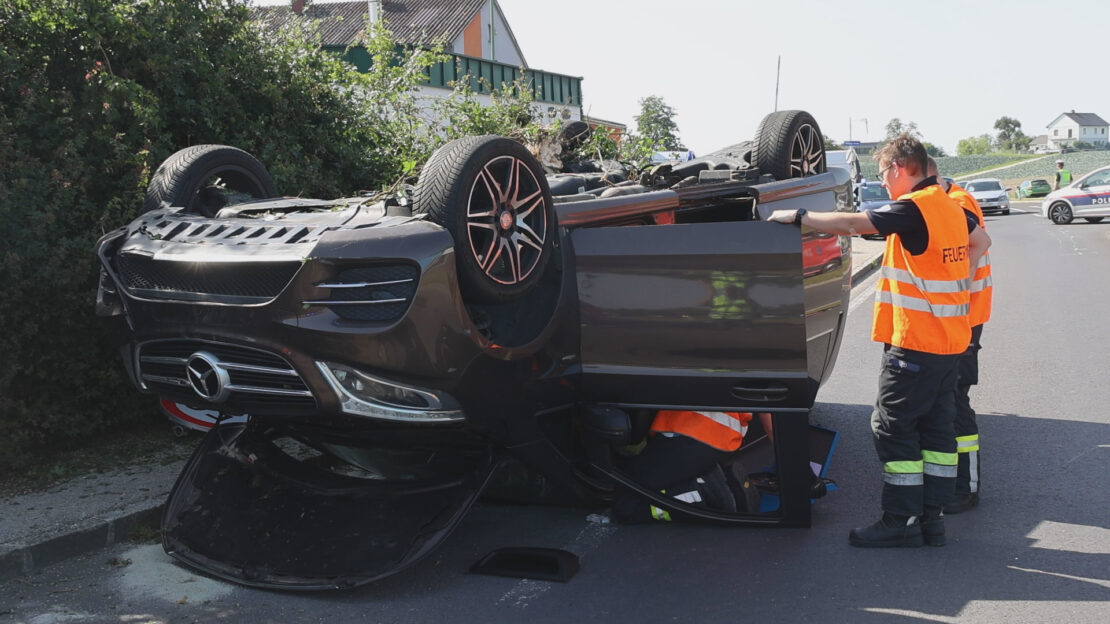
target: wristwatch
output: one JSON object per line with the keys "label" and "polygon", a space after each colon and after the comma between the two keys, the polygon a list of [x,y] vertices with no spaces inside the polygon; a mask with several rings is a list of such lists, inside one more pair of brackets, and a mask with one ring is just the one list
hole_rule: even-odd
{"label": "wristwatch", "polygon": [[803,216],[808,212],[804,207],[800,209],[796,210],[795,216],[793,220],[793,224],[800,227],[802,220]]}

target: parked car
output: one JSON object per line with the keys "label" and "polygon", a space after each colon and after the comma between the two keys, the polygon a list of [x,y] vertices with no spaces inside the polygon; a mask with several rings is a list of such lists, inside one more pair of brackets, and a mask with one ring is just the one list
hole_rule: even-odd
{"label": "parked car", "polygon": [[826,152],[827,165],[831,167],[834,166],[846,168],[854,181],[861,176],[861,169],[858,154],[852,146],[842,150],[833,150]]}
{"label": "parked car", "polygon": [[[880,208],[889,204],[891,200],[887,189],[878,182],[873,182],[865,181],[858,186],[858,195],[857,210],[861,212]],[[881,240],[886,237],[876,234],[865,234],[860,237],[870,240]]]}
{"label": "parked car", "polygon": [[1067,186],[1052,192],[1042,200],[1041,215],[1048,218],[1055,224],[1062,225],[1070,223],[1074,218],[1079,217],[1091,223],[1098,223],[1110,214],[1110,167],[1103,167],[1080,177]]}
{"label": "parked car", "polygon": [[1043,179],[1023,180],[1017,188],[1016,193],[1018,198],[1042,197],[1052,192],[1052,187],[1050,183]]}
{"label": "parked car", "polygon": [[[837,356],[850,288],[850,240],[763,220],[773,209],[852,210],[851,183],[846,169],[826,169],[821,132],[814,118],[800,110],[767,115],[753,139],[686,162],[661,164],[631,179],[616,165],[548,175],[524,145],[499,136],[470,137],[447,143],[425,163],[414,190],[331,200],[279,197],[263,164],[245,152],[226,146],[193,146],[170,156],[154,174],[148,190],[148,212],[97,242],[102,269],[96,305],[137,388],[157,395],[172,418],[214,423],[170,493],[163,518],[163,544],[169,554],[205,572],[249,585],[302,589],[352,587],[394,574],[434,549],[460,521],[506,458],[513,458],[582,501],[605,502],[618,482],[637,489],[662,508],[729,523],[808,525],[810,499],[808,413]],[[656,409],[773,411],[780,506],[770,514],[713,512],[644,488],[616,467],[617,449],[642,439]]]}
{"label": "parked car", "polygon": [[975,198],[984,214],[993,213],[1000,213],[1007,216],[1010,212],[1010,205],[1007,193],[1011,189],[1003,186],[1000,180],[995,178],[980,178],[968,182],[962,186]]}

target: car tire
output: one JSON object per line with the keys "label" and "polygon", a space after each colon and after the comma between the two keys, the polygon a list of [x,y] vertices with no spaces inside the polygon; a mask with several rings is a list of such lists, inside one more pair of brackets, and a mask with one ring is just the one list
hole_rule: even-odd
{"label": "car tire", "polygon": [[556,233],[554,203],[543,169],[535,157],[521,143],[499,136],[465,137],[449,142],[434,153],[421,171],[414,197],[414,212],[423,214],[450,232],[453,238],[460,288],[467,301],[479,303],[504,303],[518,298],[533,288],[542,277],[553,250]]}
{"label": "car tire", "polygon": [[819,174],[827,171],[823,136],[813,116],[802,110],[776,111],[764,117],[759,126],[753,144],[752,164],[763,174],[771,174],[776,180],[781,180]]}
{"label": "car tire", "polygon": [[263,164],[244,150],[224,145],[196,145],[175,152],[160,165],[150,179],[142,212],[147,212],[168,206],[184,208],[186,212],[212,217],[225,206],[255,199],[264,199],[280,196],[272,178]]}
{"label": "car tire", "polygon": [[1070,223],[1073,219],[1073,214],[1069,205],[1064,202],[1056,202],[1049,207],[1048,214],[1051,221],[1057,225],[1065,225]]}
{"label": "car tire", "polygon": [[1103,217],[1083,217],[1085,218],[1083,219],[1089,223],[1095,224],[1100,223],[1103,219]]}

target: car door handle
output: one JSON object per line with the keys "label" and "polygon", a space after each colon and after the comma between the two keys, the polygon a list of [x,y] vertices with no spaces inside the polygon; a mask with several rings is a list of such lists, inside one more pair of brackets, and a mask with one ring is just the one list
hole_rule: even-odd
{"label": "car door handle", "polygon": [[786,400],[789,388],[784,386],[750,387],[737,385],[732,388],[732,395],[737,398],[750,401],[765,402],[774,402]]}

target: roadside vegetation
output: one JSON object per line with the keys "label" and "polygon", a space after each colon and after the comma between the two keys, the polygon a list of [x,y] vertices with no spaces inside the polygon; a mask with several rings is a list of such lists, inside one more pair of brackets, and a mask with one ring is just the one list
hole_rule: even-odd
{"label": "roadside vegetation", "polygon": [[[267,39],[239,0],[81,0],[6,0],[0,4],[0,192],[0,231],[6,243],[0,258],[0,313],[10,330],[0,335],[0,428],[0,471],[11,473],[41,462],[46,451],[57,457],[89,445],[97,436],[159,419],[152,397],[141,395],[125,380],[122,363],[93,313],[99,266],[93,252],[96,239],[138,215],[151,174],[168,155],[187,146],[207,143],[230,144],[252,153],[267,165],[282,195],[335,197],[414,182],[422,164],[441,143],[463,135],[493,133],[535,142],[560,131],[558,126],[545,128],[527,86],[520,81],[493,89],[493,106],[480,104],[464,79],[450,98],[434,103],[441,121],[428,123],[416,94],[428,67],[442,58],[438,51],[398,47],[384,30],[374,27],[363,43],[374,61],[366,74],[319,48],[313,36],[293,25],[278,39]],[[620,146],[605,132],[591,134],[575,157],[637,157],[649,152],[649,142],[635,134]],[[659,123],[672,121],[673,112],[657,97],[649,117]]]}
{"label": "roadside vegetation", "polygon": [[[945,175],[952,177],[959,177],[1033,159],[1040,159],[1040,156],[1030,155],[1004,154],[990,154],[986,155],[936,157],[939,170]],[[876,179],[878,174],[878,166],[873,158],[861,159],[861,169],[865,178],[871,180]]]}

